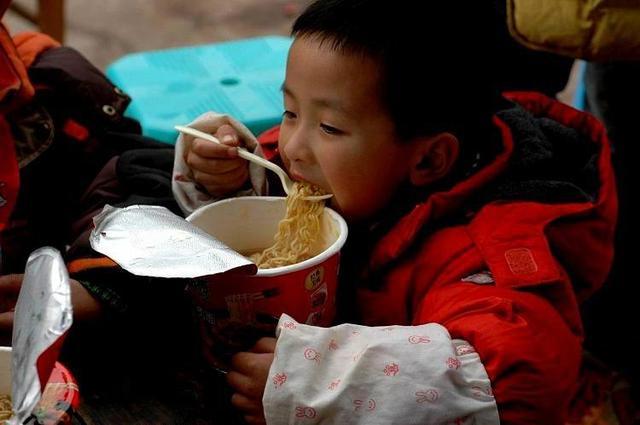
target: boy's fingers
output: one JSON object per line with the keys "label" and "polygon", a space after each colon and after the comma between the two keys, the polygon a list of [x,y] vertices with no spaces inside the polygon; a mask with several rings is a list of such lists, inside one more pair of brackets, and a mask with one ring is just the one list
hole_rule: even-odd
{"label": "boy's fingers", "polygon": [[264,337],[259,340],[256,343],[250,350],[253,353],[272,353],[275,351],[276,341],[278,341],[274,338],[268,337]]}
{"label": "boy's fingers", "polygon": [[234,355],[231,359],[231,366],[233,370],[240,373],[248,375],[252,375],[255,370],[259,367],[258,356],[260,355],[246,352],[239,352]]}
{"label": "boy's fingers", "polygon": [[247,425],[262,425],[266,424],[266,422],[263,415],[259,416],[245,415],[244,420]]}
{"label": "boy's fingers", "polygon": [[226,184],[229,182],[234,182],[239,181],[243,183],[245,178],[249,176],[247,164],[239,164],[239,166],[224,171],[214,170],[216,171],[208,170],[204,170],[200,168],[194,167],[192,169],[193,174],[199,184]]}
{"label": "boy's fingers", "polygon": [[186,161],[189,167],[193,170],[201,171],[212,175],[223,174],[238,168],[247,168],[247,163],[244,159],[236,158],[208,158],[198,155],[194,152],[187,153]]}
{"label": "boy's fingers", "polygon": [[234,369],[242,373],[249,375],[258,375],[256,374],[264,375],[265,379],[274,357],[272,350],[260,353],[248,352],[240,352],[233,355],[231,362]]}
{"label": "boy's fingers", "polygon": [[220,176],[213,176],[195,171],[194,174],[194,180],[206,189],[209,194],[216,196],[221,196],[238,190],[248,178],[248,172],[244,172],[230,176],[221,181]]}
{"label": "boy's fingers", "polygon": [[13,293],[17,294],[19,293],[24,275],[22,274],[12,274],[0,276],[0,291],[5,294]]}
{"label": "boy's fingers", "polygon": [[237,157],[237,149],[231,146],[221,145],[211,141],[198,138],[196,138],[192,141],[190,152],[196,153],[198,155],[205,158],[220,159],[233,158]]}
{"label": "boy's fingers", "polygon": [[238,393],[234,393],[231,398],[231,404],[236,408],[242,411],[247,414],[254,414],[258,415],[262,414],[262,405],[254,400],[249,398],[242,394]]}
{"label": "boy's fingers", "polygon": [[236,392],[246,396],[250,398],[257,398],[261,399],[264,389],[261,385],[258,384],[256,380],[253,379],[236,371],[232,370],[226,375],[227,382]]}
{"label": "boy's fingers", "polygon": [[238,134],[236,130],[232,126],[225,124],[218,128],[215,135],[217,138],[225,144],[231,146],[239,146],[240,142]]}
{"label": "boy's fingers", "polygon": [[0,335],[5,334],[10,334],[13,328],[14,317],[14,313],[12,311],[10,312],[0,312]]}
{"label": "boy's fingers", "polygon": [[15,306],[20,290],[23,278],[23,274],[10,275],[0,276],[0,313],[4,313],[12,310]]}

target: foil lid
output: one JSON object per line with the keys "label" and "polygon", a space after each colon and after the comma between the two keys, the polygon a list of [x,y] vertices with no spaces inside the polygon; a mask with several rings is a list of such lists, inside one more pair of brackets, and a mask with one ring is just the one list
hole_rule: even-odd
{"label": "foil lid", "polygon": [[164,207],[139,205],[122,208],[116,208],[108,205],[93,219],[95,227],[90,236],[90,242],[93,249],[109,257],[130,273],[140,276],[174,278],[193,278],[231,271],[249,274],[256,274],[257,266],[249,260],[181,217],[174,214]]}
{"label": "foil lid", "polygon": [[42,392],[56,360],[63,337],[72,324],[72,308],[68,273],[64,262],[59,252],[55,248],[45,247],[34,251],[28,260],[22,285],[15,308],[12,347],[12,394],[13,416],[7,423],[13,425],[21,424],[28,419],[31,413],[40,400]]}

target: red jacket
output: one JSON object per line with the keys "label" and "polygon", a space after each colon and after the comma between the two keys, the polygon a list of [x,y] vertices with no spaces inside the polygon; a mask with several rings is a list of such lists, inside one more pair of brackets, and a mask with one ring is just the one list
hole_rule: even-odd
{"label": "red jacket", "polygon": [[[358,292],[358,306],[363,324],[372,325],[440,323],[447,328],[452,337],[468,340],[477,350],[490,378],[503,424],[562,424],[576,384],[581,357],[582,328],[578,304],[600,287],[606,278],[612,261],[617,202],[608,142],[602,125],[593,117],[536,93],[511,93],[506,96],[526,109],[546,131],[548,139],[561,140],[567,131],[574,135],[581,134],[587,151],[592,150],[591,162],[593,174],[586,185],[592,185],[592,199],[562,196],[544,202],[540,197],[511,196],[507,199],[496,198],[480,207],[470,209],[463,223],[438,227],[425,235],[424,229],[441,219],[465,209],[474,195],[493,185],[509,172],[516,179],[519,171],[513,164],[524,141],[513,136],[522,137],[521,123],[496,116],[494,121],[501,134],[503,150],[491,163],[449,190],[432,194],[403,217],[374,246],[367,265],[367,274],[381,280],[374,288],[361,286]],[[273,156],[277,130],[260,138],[267,156]],[[554,165],[541,163],[531,169],[542,176],[531,179],[534,187]],[[566,157],[555,160],[557,165],[580,155],[570,148]],[[553,191],[557,184],[543,185],[537,191]],[[516,183],[509,177],[502,183],[507,187]],[[570,173],[573,168],[559,169],[557,174]],[[472,276],[481,272],[487,283]],[[531,134],[541,134],[540,128],[531,128]]]}

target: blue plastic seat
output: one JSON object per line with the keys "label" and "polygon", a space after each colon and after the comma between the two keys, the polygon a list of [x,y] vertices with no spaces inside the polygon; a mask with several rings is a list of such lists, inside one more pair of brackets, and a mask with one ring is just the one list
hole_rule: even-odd
{"label": "blue plastic seat", "polygon": [[574,95],[572,102],[574,108],[585,111],[587,105],[585,81],[586,62],[580,60],[578,66],[578,72],[577,83]]}
{"label": "blue plastic seat", "polygon": [[244,123],[255,135],[279,123],[283,110],[281,88],[284,78],[286,59],[292,38],[278,36],[268,36],[206,45],[129,54],[117,60],[107,68],[107,76],[119,87],[131,96],[133,100],[125,114],[138,120],[143,127],[143,134],[171,144],[175,143],[177,133],[172,127],[177,124],[187,124],[201,114],[208,111],[227,113]]}

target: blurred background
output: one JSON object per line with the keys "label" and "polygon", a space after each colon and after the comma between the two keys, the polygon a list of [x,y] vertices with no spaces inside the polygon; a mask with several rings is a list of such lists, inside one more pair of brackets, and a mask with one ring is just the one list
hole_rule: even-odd
{"label": "blurred background", "polygon": [[[211,0],[14,0],[4,19],[12,33],[41,29],[59,39],[59,33],[63,35],[63,43],[80,51],[97,67],[104,70],[108,64],[127,53],[150,50],[201,44],[264,35],[288,35],[293,20],[311,0],[235,0],[231,1]],[[18,10],[35,15],[42,11],[42,19],[38,24],[31,22],[20,15]]]}
{"label": "blurred background", "polygon": [[[14,0],[10,9],[5,16],[5,22],[12,34],[29,30],[38,30],[48,33],[68,46],[78,50],[97,67],[105,71],[108,65],[128,53],[204,44],[264,35],[287,35],[295,18],[312,0],[235,0],[231,1],[209,0]],[[565,103],[574,103],[579,68],[575,66],[564,90],[559,90],[558,98]],[[33,20],[26,19],[24,15],[31,15]],[[540,73],[535,69],[529,73]],[[556,62],[551,67],[559,67]]]}

